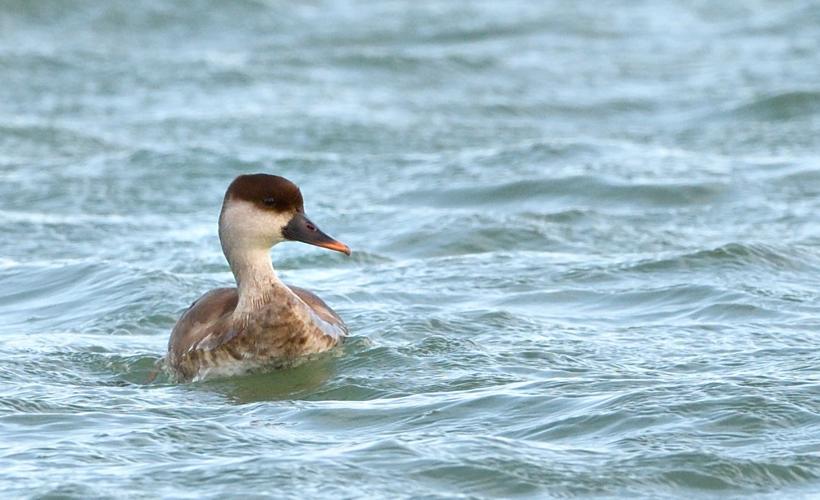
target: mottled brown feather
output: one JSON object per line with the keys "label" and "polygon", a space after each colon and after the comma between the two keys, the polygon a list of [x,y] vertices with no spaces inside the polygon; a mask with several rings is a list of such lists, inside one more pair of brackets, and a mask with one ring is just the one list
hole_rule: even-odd
{"label": "mottled brown feather", "polygon": [[[248,360],[260,366],[272,362],[292,359],[325,350],[342,341],[348,329],[341,318],[318,296],[301,288],[289,286],[283,289],[273,289],[275,302],[259,312],[262,317],[252,322],[244,323],[233,314],[238,302],[237,288],[221,288],[210,291],[197,300],[183,314],[175,326],[169,339],[167,364],[173,375],[180,380],[191,380],[207,369],[229,361]],[[301,307],[306,307],[315,317],[307,320],[296,313]]]}
{"label": "mottled brown feather", "polygon": [[346,326],[340,316],[327,305],[323,300],[313,293],[305,289],[291,285],[287,285],[292,292],[293,292],[303,301],[321,318],[325,321],[331,324],[337,324],[347,332]]}

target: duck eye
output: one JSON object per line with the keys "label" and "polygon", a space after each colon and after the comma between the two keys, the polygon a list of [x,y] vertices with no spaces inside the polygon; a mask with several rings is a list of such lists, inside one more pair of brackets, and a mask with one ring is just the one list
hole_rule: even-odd
{"label": "duck eye", "polygon": [[267,206],[274,206],[275,204],[275,199],[272,197],[267,197],[263,199],[263,203]]}

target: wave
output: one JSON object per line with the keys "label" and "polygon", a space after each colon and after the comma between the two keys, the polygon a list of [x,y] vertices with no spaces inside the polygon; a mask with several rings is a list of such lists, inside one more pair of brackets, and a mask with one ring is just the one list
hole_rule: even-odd
{"label": "wave", "polygon": [[0,145],[14,157],[24,157],[29,154],[38,156],[44,152],[66,156],[80,156],[90,154],[97,154],[104,151],[114,151],[118,149],[118,145],[100,136],[87,131],[80,132],[69,126],[51,123],[47,125],[35,123],[7,123],[0,126]]}
{"label": "wave", "polygon": [[636,264],[629,264],[621,267],[620,271],[644,273],[651,273],[671,271],[702,271],[712,269],[760,269],[800,271],[817,270],[820,266],[820,257],[807,248],[792,246],[785,248],[778,247],[770,244],[736,243],[730,243],[711,249],[681,254],[673,257],[647,260]]}
{"label": "wave", "polygon": [[807,90],[803,91],[791,91],[761,96],[728,110],[712,116],[716,118],[768,121],[787,121],[806,118],[820,114],[820,91],[814,90]]}
{"label": "wave", "polygon": [[578,175],[553,179],[540,178],[510,182],[492,186],[414,190],[392,197],[387,201],[397,204],[413,204],[445,208],[450,207],[495,207],[501,205],[514,205],[518,207],[530,207],[535,203],[571,201],[600,204],[605,203],[632,206],[677,206],[718,201],[730,192],[729,185],[719,182],[705,182],[627,183],[589,175]]}
{"label": "wave", "polygon": [[[92,263],[80,261],[59,266],[51,265],[41,267],[29,265],[6,268],[1,271],[3,282],[7,285],[0,294],[0,313],[4,318],[3,331],[12,333],[24,327],[29,332],[66,328],[79,329],[87,332],[104,331],[125,334],[169,327],[181,306],[178,300],[168,301],[167,296],[181,297],[191,294],[184,291],[184,284],[170,273],[154,271],[140,271],[126,265],[114,265],[110,262]],[[147,314],[144,308],[148,303],[151,313]],[[142,308],[135,308],[134,304],[142,304]]]}

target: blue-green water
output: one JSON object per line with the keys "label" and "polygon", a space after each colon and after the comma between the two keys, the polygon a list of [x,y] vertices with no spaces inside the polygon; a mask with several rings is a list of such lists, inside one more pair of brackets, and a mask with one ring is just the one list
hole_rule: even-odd
{"label": "blue-green water", "polygon": [[[820,97],[820,3],[812,1],[682,2],[225,1],[1,1],[0,10],[0,488],[1,497],[380,498],[487,497],[809,497],[820,494]],[[191,384],[145,383],[179,313],[203,291],[232,282],[215,234],[223,190],[236,174],[258,171],[283,174],[301,185],[312,219],[355,250],[351,258],[294,244],[277,247],[271,257],[283,278],[316,291],[347,320],[355,336],[339,351],[289,371]]]}

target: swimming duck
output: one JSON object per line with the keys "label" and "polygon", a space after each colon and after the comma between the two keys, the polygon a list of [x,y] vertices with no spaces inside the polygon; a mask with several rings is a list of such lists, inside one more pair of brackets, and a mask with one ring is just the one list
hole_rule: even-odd
{"label": "swimming duck", "polygon": [[287,285],[279,279],[272,265],[269,252],[274,245],[287,240],[298,241],[351,255],[349,247],[324,233],[305,216],[301,192],[295,184],[283,177],[265,174],[238,176],[227,189],[219,218],[219,237],[223,251],[238,286],[211,290],[194,302],[181,316],[173,329],[169,341],[165,365],[175,379],[182,381],[198,380],[210,376],[224,376],[244,373],[259,368],[286,364],[303,356],[328,350],[342,342],[348,330],[341,318],[320,298],[307,290]]}

